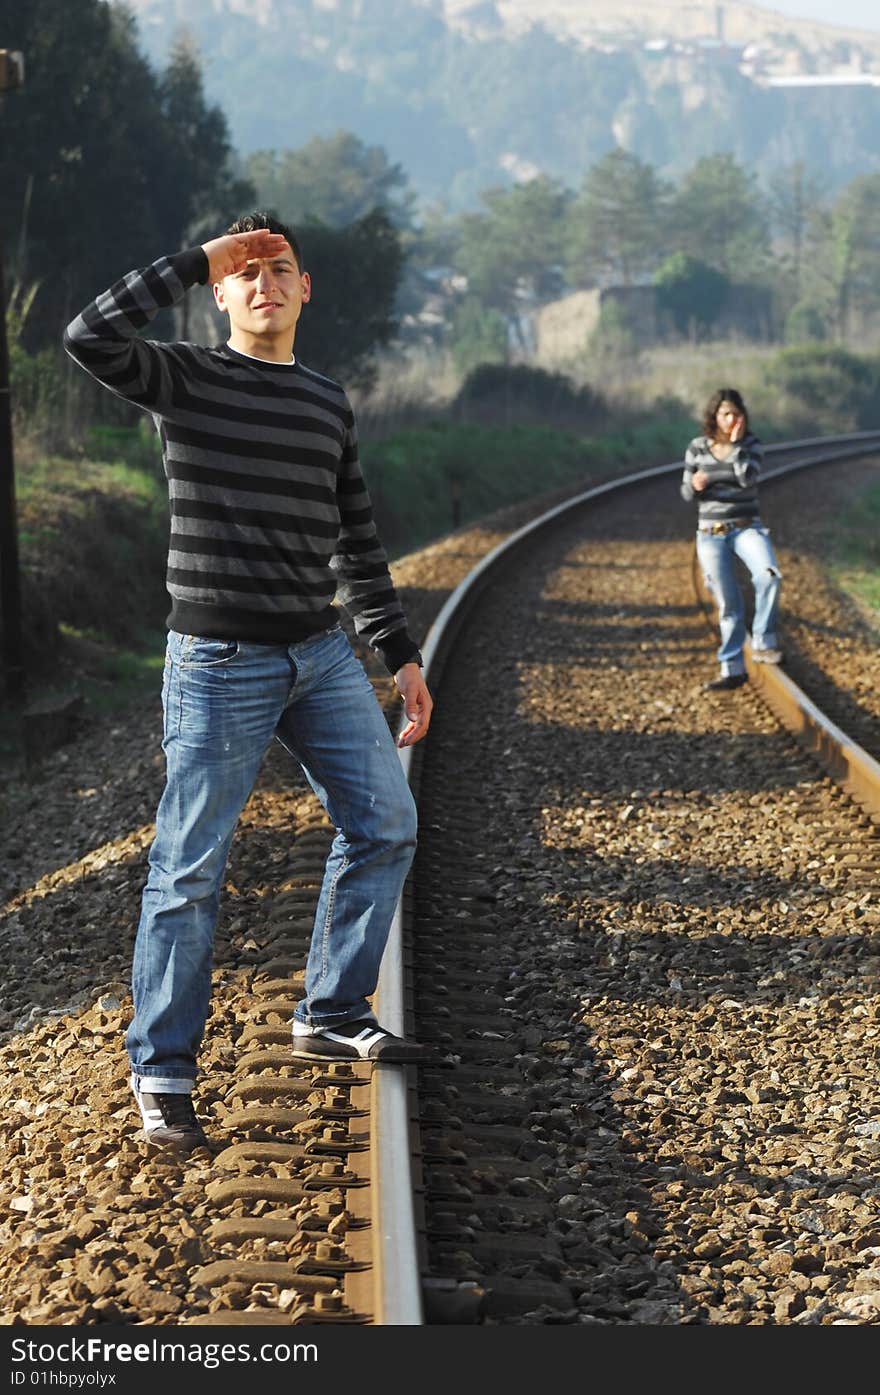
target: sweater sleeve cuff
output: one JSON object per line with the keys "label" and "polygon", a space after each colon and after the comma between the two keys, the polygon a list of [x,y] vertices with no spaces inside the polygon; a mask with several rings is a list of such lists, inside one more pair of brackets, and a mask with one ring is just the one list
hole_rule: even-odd
{"label": "sweater sleeve cuff", "polygon": [[197,246],[176,254],[169,259],[174,270],[184,287],[188,289],[196,284],[207,284],[209,272],[209,265],[207,256],[201,246]]}
{"label": "sweater sleeve cuff", "polygon": [[393,675],[406,663],[413,662],[422,665],[422,656],[417,646],[406,631],[402,630],[394,633],[376,644],[376,649],[389,672]]}

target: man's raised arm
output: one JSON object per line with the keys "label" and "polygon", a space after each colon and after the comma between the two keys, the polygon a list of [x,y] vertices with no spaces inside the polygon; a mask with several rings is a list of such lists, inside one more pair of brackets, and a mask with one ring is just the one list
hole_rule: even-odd
{"label": "man's raised arm", "polygon": [[247,233],[228,234],[170,256],[163,256],[149,266],[129,273],[102,293],[71,322],[64,334],[64,349],[86,371],[114,393],[145,408],[158,411],[171,404],[171,385],[168,361],[169,346],[138,337],[161,310],[179,303],[190,288],[243,270],[249,260],[277,255],[286,239],[262,229]]}

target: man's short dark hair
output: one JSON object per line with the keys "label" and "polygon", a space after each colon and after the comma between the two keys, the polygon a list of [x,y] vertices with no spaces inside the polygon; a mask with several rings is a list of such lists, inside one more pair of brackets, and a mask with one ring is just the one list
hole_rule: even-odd
{"label": "man's short dark hair", "polygon": [[238,217],[227,229],[227,233],[241,233],[264,229],[283,236],[291,247],[301,274],[303,270],[303,261],[301,248],[296,238],[288,226],[281,221],[273,212],[254,211]]}

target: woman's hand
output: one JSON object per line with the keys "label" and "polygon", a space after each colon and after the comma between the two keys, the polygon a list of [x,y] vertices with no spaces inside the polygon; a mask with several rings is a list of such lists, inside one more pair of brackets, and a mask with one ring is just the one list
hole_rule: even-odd
{"label": "woman's hand", "polygon": [[702,470],[698,470],[694,472],[691,480],[692,486],[697,492],[703,491],[709,483],[710,479],[708,472]]}

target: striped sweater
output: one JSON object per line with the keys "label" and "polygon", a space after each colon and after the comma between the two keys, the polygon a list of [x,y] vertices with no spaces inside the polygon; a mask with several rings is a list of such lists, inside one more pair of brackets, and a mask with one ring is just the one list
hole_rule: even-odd
{"label": "striped sweater", "polygon": [[371,644],[392,674],[405,662],[421,660],[391,580],[359,462],[354,414],[342,387],[298,363],[280,364],[243,355],[226,345],[207,349],[190,343],[165,343],[138,337],[160,309],[177,304],[194,284],[207,281],[209,262],[199,246],[159,260],[143,270],[131,272],[92,302],[66,329],[63,345],[76,362],[113,393],[152,413],[159,432],[170,500],[170,536],[166,582],[171,601],[167,627],[178,632],[213,638],[287,644],[300,641],[336,623],[335,596],[346,609],[358,634]]}
{"label": "striped sweater", "polygon": [[[759,518],[758,480],[763,460],[763,452],[758,438],[748,432],[724,461],[719,460],[711,453],[709,437],[701,436],[694,438],[687,447],[684,470],[680,489],[683,499],[688,502],[698,500],[698,522],[718,522],[733,518]],[[695,491],[692,482],[693,475],[698,469],[710,474],[710,483],[701,491]]]}

